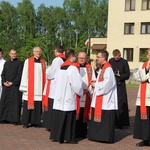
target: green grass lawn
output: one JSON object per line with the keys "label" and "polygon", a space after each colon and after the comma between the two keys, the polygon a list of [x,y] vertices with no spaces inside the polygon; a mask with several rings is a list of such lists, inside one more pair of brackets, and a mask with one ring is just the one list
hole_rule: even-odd
{"label": "green grass lawn", "polygon": [[139,84],[126,84],[126,87],[134,87],[138,88],[139,86]]}

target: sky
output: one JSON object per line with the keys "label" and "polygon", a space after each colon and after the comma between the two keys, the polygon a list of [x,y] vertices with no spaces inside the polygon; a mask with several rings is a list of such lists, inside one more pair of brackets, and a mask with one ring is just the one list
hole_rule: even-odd
{"label": "sky", "polygon": [[[35,9],[37,9],[42,3],[45,4],[46,7],[53,6],[57,6],[62,7],[64,0],[31,0],[31,1],[34,5]],[[3,1],[4,1],[8,2],[16,7],[17,7],[17,3],[20,2],[22,2],[22,0],[0,0],[0,2]]]}

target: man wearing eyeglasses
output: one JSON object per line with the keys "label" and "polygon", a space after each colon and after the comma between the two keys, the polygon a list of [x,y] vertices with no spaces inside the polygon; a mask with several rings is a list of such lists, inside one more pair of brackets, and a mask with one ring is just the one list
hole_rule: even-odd
{"label": "man wearing eyeglasses", "polygon": [[80,97],[80,114],[79,118],[76,122],[76,135],[77,137],[86,138],[87,132],[87,126],[88,114],[91,102],[91,94],[93,89],[92,88],[90,85],[91,81],[95,81],[96,80],[95,73],[93,68],[87,61],[87,57],[86,52],[82,51],[81,50],[78,54],[78,62],[74,64],[76,65],[79,70],[83,83],[84,95]]}
{"label": "man wearing eyeglasses", "polygon": [[107,60],[108,60],[109,53],[105,50],[102,50],[97,53],[97,62],[101,67],[98,74],[96,82],[91,82],[91,84],[94,88],[94,89],[89,116],[88,132],[87,136],[89,140],[104,142],[111,143],[114,141],[115,121],[115,112],[118,108],[117,91],[117,87],[113,71],[110,64]]}

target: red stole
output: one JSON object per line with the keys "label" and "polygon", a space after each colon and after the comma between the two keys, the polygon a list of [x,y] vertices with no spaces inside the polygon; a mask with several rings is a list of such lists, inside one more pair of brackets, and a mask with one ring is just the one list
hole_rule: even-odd
{"label": "red stole", "polygon": [[[99,95],[101,96],[96,96],[95,110],[94,115],[94,122],[101,122],[102,113],[102,109],[103,95]],[[102,82],[104,79],[104,75],[105,71],[108,67],[112,67],[111,66],[109,62],[106,62],[103,67],[100,73],[98,82]],[[92,111],[92,107],[90,108],[89,119],[91,119]]]}
{"label": "red stole", "polygon": [[58,54],[56,57],[66,58],[64,57],[66,56],[62,53]]}
{"label": "red stole", "polygon": [[[51,80],[47,80],[46,93],[47,94],[43,95],[43,99],[42,106],[44,111],[48,111],[48,99],[50,88]],[[60,57],[65,59],[65,55],[62,53],[59,54],[55,57]]]}
{"label": "red stole", "polygon": [[[33,110],[34,108],[34,56],[33,56],[29,58],[28,61],[28,109]],[[46,80],[46,73],[45,75],[46,67],[46,62],[42,59],[40,59],[40,60],[42,67],[42,72],[43,82],[42,80],[43,85],[42,90],[44,89],[44,85]],[[43,98],[42,99],[43,101]]]}
{"label": "red stole", "polygon": [[69,66],[73,64],[70,60],[66,60],[61,66],[61,67],[65,66]]}
{"label": "red stole", "polygon": [[[86,93],[86,98],[84,111],[83,118],[83,122],[87,122],[89,118],[89,116],[88,116],[90,108],[91,100],[89,93]],[[87,73],[88,81],[88,87],[87,90],[89,88],[91,80],[92,80],[92,68],[90,64],[86,62],[85,65]],[[76,67],[77,65],[77,67],[79,70],[80,73],[80,64],[78,62],[74,64]],[[78,101],[80,101],[79,99]]]}
{"label": "red stole", "polygon": [[51,80],[47,80],[46,91],[45,95],[43,95],[42,108],[44,111],[48,111],[48,100],[49,92],[50,88]]}
{"label": "red stole", "polygon": [[[146,93],[147,82],[143,82],[141,83],[140,96],[140,101],[141,105],[140,108],[141,118],[142,120],[146,120],[147,118],[147,110],[145,105],[145,101]],[[143,64],[142,69],[146,68],[148,61],[147,61]]]}

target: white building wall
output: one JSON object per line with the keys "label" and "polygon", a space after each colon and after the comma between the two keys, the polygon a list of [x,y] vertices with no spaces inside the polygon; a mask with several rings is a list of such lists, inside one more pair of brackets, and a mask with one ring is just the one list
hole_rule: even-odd
{"label": "white building wall", "polygon": [[[135,11],[125,11],[125,0],[109,0],[109,4],[108,21],[108,27],[107,46],[107,50],[108,50],[110,54],[110,58],[112,55],[112,51],[117,48],[118,49],[120,50],[123,55],[123,48],[132,48],[134,49],[133,62],[129,62],[130,68],[133,69],[138,67],[140,63],[139,60],[139,49],[142,48],[146,48],[150,47],[150,34],[140,34],[141,28],[141,22],[150,22],[150,10],[141,10],[141,8],[142,0],[136,0],[136,6]],[[134,28],[134,34],[124,34],[124,23],[135,23]]]}

